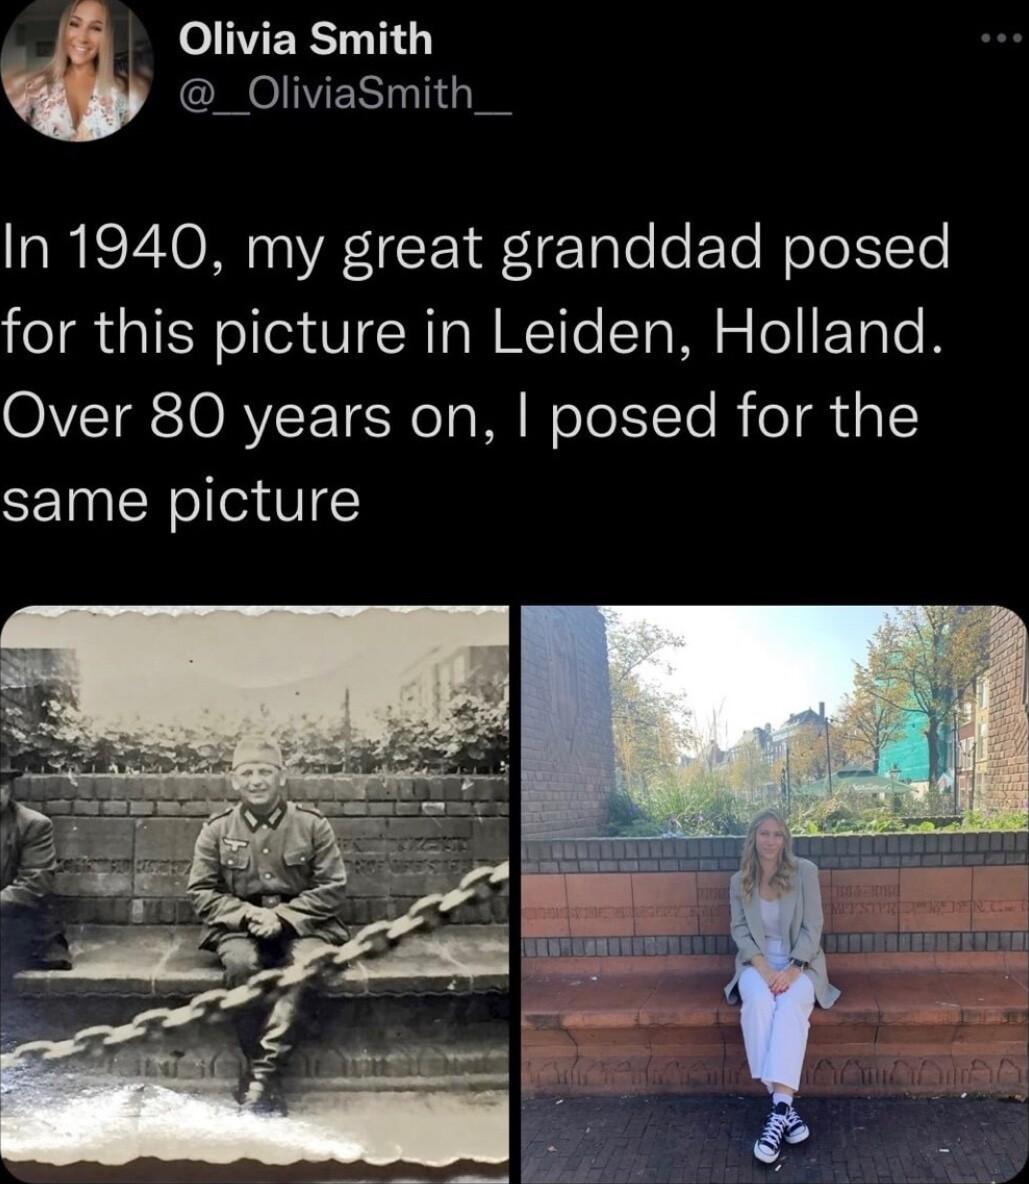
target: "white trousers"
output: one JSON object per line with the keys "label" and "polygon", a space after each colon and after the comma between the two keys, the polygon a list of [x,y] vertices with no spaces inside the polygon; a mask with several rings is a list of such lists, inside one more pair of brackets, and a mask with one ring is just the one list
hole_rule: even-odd
{"label": "white trousers", "polygon": [[795,1091],[799,1088],[809,1029],[809,1017],[815,1002],[813,983],[808,975],[802,972],[788,990],[775,996],[754,966],[744,968],[737,983],[742,1001],[741,1026],[750,1070],[753,1078],[762,1080],[771,1093],[774,1083],[780,1083]]}

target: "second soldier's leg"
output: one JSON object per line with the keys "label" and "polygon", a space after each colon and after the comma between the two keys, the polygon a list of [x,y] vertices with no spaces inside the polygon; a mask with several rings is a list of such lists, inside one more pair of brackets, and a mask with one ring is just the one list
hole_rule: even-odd
{"label": "second soldier's leg", "polygon": [[[224,968],[224,979],[226,987],[231,988],[241,985],[262,968],[260,949],[257,939],[241,934],[225,938],[219,943],[217,951]],[[247,1006],[232,1013],[233,1023],[245,1060],[237,1092],[240,1101],[249,1083],[253,1059],[260,1054],[260,1039],[266,1013],[265,1008],[260,1004]]]}

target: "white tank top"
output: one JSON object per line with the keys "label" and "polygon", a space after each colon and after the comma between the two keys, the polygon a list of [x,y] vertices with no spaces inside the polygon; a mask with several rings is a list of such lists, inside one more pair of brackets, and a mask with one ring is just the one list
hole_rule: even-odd
{"label": "white tank top", "polygon": [[767,952],[769,956],[784,956],[786,953],[781,926],[780,911],[780,900],[768,901],[759,897],[761,918],[765,933]]}

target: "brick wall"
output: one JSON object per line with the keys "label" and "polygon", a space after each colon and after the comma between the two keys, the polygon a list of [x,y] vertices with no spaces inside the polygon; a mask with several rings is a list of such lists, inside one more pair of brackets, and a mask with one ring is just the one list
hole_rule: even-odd
{"label": "brick wall", "polygon": [[605,624],[595,606],[526,606],[521,611],[522,650],[521,795],[521,832],[526,837],[574,837],[600,834],[605,830],[607,801],[614,784],[614,762]]}
{"label": "brick wall", "polygon": [[[58,859],[57,891],[63,916],[69,922],[128,923],[190,923],[196,920],[184,890],[196,837],[206,817],[235,803],[227,777],[216,775],[82,775],[77,777],[29,775],[15,781],[15,798],[53,818]],[[452,888],[469,869],[509,858],[509,785],[504,777],[301,776],[288,778],[288,798],[313,804],[328,818],[338,837],[348,875],[349,892],[343,920],[356,925],[399,916],[420,896]],[[507,921],[507,896],[499,894],[490,901],[464,906],[460,921]]]}
{"label": "brick wall", "polygon": [[[1029,832],[999,832],[797,837],[794,852],[817,863],[825,921],[821,943],[827,953],[919,954],[929,951],[1026,950],[1029,921]],[[729,934],[728,880],[738,868],[742,838],[715,837],[688,839],[615,839],[522,843],[521,933],[523,958],[729,955],[736,949]]]}
{"label": "brick wall", "polygon": [[1026,708],[1026,627],[1016,614],[1004,607],[994,607],[991,616],[990,641],[988,756],[985,787],[976,786],[975,799],[977,809],[1004,811],[1029,811],[1029,719]]}

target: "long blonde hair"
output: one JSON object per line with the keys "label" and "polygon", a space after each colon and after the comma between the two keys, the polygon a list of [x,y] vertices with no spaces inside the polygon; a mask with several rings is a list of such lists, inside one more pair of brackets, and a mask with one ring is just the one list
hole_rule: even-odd
{"label": "long blonde hair", "polygon": [[[26,89],[34,89],[43,85],[49,87],[59,85],[63,81],[69,62],[66,46],[68,26],[71,17],[84,0],[71,0],[62,13],[59,21],[53,56],[46,66],[30,75],[26,81]],[[118,88],[119,82],[116,78],[114,68],[115,55],[113,10],[109,0],[94,0],[104,11],[104,27],[96,63],[96,90],[98,94],[111,94]]]}
{"label": "long blonde hair", "polygon": [[751,901],[755,885],[761,883],[761,869],[756,846],[756,834],[761,822],[770,819],[782,826],[785,835],[777,866],[769,882],[780,897],[791,888],[793,874],[798,866],[792,850],[792,836],[785,818],[775,808],[765,808],[756,815],[750,824],[744,843],[741,858],[741,888],[744,899]]}

